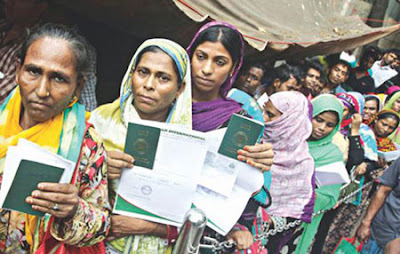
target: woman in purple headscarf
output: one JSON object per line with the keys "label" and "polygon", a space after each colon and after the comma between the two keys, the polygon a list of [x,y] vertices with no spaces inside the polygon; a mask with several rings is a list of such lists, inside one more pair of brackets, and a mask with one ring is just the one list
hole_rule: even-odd
{"label": "woman in purple headscarf", "polygon": [[[239,103],[226,97],[227,93],[230,89],[235,80],[243,61],[244,53],[244,43],[243,38],[239,31],[233,26],[227,23],[214,21],[206,24],[195,35],[187,49],[187,51],[191,59],[192,73],[193,129],[204,132],[215,130],[219,128],[226,127],[231,117],[234,113],[247,115]],[[247,146],[238,151],[238,159],[264,171],[268,170],[272,164],[273,153],[271,144],[266,143],[252,146]],[[239,248],[247,248],[250,241],[244,241],[239,243]]]}

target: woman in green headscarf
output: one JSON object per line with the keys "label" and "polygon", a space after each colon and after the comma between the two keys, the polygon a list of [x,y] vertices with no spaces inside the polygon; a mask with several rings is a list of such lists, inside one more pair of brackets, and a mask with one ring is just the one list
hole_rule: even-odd
{"label": "woman in green headscarf", "polygon": [[[398,113],[399,117],[400,115],[400,91],[398,91],[389,96],[388,99],[389,99],[385,105],[382,110],[392,110]],[[398,127],[389,137],[390,139],[399,145],[400,145],[400,127]]]}
{"label": "woman in green headscarf", "polygon": [[[343,159],[343,155],[339,148],[331,142],[333,137],[339,129],[343,116],[343,105],[335,96],[328,94],[324,94],[317,97],[311,101],[313,108],[313,121],[312,119],[313,130],[308,142],[309,148],[311,155],[314,159],[316,168],[330,164],[340,162],[344,163]],[[341,184],[336,184],[334,185],[328,185],[316,189],[316,198],[314,208],[314,213],[323,210],[332,208],[336,203],[339,197]],[[306,253],[317,231],[323,215],[322,214],[313,218],[310,224],[303,223],[303,232],[295,252],[301,254]]]}

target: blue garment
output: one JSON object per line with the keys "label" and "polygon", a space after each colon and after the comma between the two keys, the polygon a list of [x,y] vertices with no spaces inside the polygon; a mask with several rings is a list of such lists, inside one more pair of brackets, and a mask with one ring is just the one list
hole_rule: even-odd
{"label": "blue garment", "polygon": [[363,250],[362,248],[361,254],[384,254],[384,250],[380,247],[379,247],[377,243],[373,238],[374,237],[370,236],[367,242],[363,246]]}
{"label": "blue garment", "polygon": [[251,116],[256,120],[264,124],[263,113],[260,107],[255,99],[245,92],[241,90],[234,88],[228,92],[227,98],[228,97],[238,102],[238,103],[242,104],[242,109],[244,110]]}

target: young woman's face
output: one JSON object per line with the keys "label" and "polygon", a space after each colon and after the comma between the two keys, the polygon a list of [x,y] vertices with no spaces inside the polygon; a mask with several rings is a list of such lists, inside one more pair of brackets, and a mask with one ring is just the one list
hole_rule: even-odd
{"label": "young woman's face", "polygon": [[395,101],[394,102],[392,106],[392,109],[395,111],[400,113],[400,98]]}
{"label": "young woman's face", "polygon": [[312,123],[313,131],[312,129],[311,139],[314,140],[319,140],[328,136],[334,130],[338,123],[338,116],[335,112],[327,111],[318,115],[313,118]]}
{"label": "young woman's face", "polygon": [[216,99],[219,95],[220,88],[229,76],[233,68],[233,62],[231,56],[221,42],[213,42],[207,41],[196,47],[191,60],[192,67],[193,89],[193,93],[200,93],[207,96],[209,100]]}
{"label": "young woman's face", "polygon": [[272,103],[273,102],[269,101],[264,104],[264,114],[263,112],[264,121],[267,122],[273,121],[279,118],[282,114]]}
{"label": "young woman's face", "polygon": [[363,114],[363,120],[368,120],[375,116],[378,112],[378,108],[377,101],[373,99],[374,100],[369,100],[365,102],[365,104]]}
{"label": "young woman's face", "polygon": [[375,135],[378,137],[383,138],[389,136],[396,128],[398,124],[398,123],[395,119],[391,118],[384,118],[375,121],[374,130]]}
{"label": "young woman's face", "polygon": [[132,74],[132,84],[134,99],[134,105],[142,119],[165,118],[172,104],[183,89],[183,84],[180,90],[178,88],[178,78],[173,65],[173,61],[169,55],[161,51],[159,52],[148,52],[144,53]]}

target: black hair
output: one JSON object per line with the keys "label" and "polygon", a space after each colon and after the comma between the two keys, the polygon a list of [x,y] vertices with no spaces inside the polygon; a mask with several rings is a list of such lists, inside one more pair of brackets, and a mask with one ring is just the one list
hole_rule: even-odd
{"label": "black hair", "polygon": [[330,65],[330,73],[333,67],[338,65],[342,65],[346,67],[347,67],[347,72],[346,76],[349,76],[350,73],[352,68],[351,67],[351,66],[347,61],[340,59],[338,60],[334,62],[332,62],[334,63]]}
{"label": "black hair", "polygon": [[319,81],[326,86],[328,84],[328,80],[326,76],[325,75],[321,75],[320,78],[320,80]]}
{"label": "black hair", "polygon": [[360,62],[362,62],[366,60],[368,60],[368,58],[373,58],[374,62],[379,60],[382,54],[381,50],[378,47],[374,46],[367,46],[363,51],[363,52],[360,58]]}
{"label": "black hair", "polygon": [[320,76],[324,76],[325,75],[325,71],[323,66],[318,62],[314,60],[307,60],[305,63],[305,72],[307,73],[310,69],[314,69],[320,73]]}
{"label": "black hair", "polygon": [[262,64],[258,62],[247,62],[245,63],[244,63],[241,69],[241,73],[243,73],[249,70],[251,69],[249,68],[254,68],[261,69],[263,73],[261,79],[262,80],[266,73],[266,67]]}
{"label": "black hair", "polygon": [[399,116],[395,113],[390,111],[385,111],[387,112],[384,112],[380,114],[379,115],[378,113],[377,120],[387,119],[389,118],[395,120],[397,122],[396,127],[397,127],[400,121],[400,120]]}
{"label": "black hair", "polygon": [[208,28],[202,32],[200,34],[193,44],[190,50],[189,55],[191,59],[194,52],[199,45],[203,43],[208,41],[213,42],[221,42],[222,44],[229,53],[231,57],[234,64],[236,64],[239,62],[241,55],[241,35],[237,32],[231,28],[224,26],[219,25],[213,26]]}
{"label": "black hair", "polygon": [[29,34],[27,38],[24,42],[19,52],[19,58],[21,65],[23,64],[28,50],[31,45],[38,40],[46,37],[51,38],[64,40],[69,42],[71,50],[73,54],[75,62],[75,68],[77,75],[77,80],[79,81],[87,77],[91,72],[91,65],[89,53],[89,48],[88,43],[84,37],[80,35],[77,29],[67,27],[59,24],[47,23]]}
{"label": "black hair", "polygon": [[293,76],[294,78],[294,72],[293,67],[287,64],[283,64],[278,67],[271,69],[270,73],[268,73],[268,77],[266,78],[266,82],[268,86],[272,85],[275,80],[278,79],[282,82],[281,83],[285,82],[291,78]]}
{"label": "black hair", "polygon": [[392,53],[396,55],[398,59],[399,57],[400,59],[400,50],[393,48],[387,50],[386,49],[385,54]]}
{"label": "black hair", "polygon": [[291,66],[292,68],[292,73],[294,77],[297,81],[299,83],[301,83],[303,79],[304,80],[306,76],[306,72],[305,71],[303,67],[302,69],[302,67],[298,65]]}
{"label": "black hair", "polygon": [[317,116],[327,112],[334,113],[334,114],[336,117],[336,123],[335,128],[339,123],[339,116],[338,112],[331,110],[328,110],[324,111],[312,118],[315,118]]}
{"label": "black hair", "polygon": [[[153,45],[154,46],[149,46],[143,49],[138,55],[136,61],[135,68],[136,70],[136,67],[139,63],[142,57],[145,53],[150,52],[157,53],[162,52],[166,54],[166,53],[157,46]],[[178,89],[180,89],[182,85],[183,80],[180,75],[179,72],[178,68],[174,60],[173,63],[173,67],[178,79]],[[172,57],[171,59],[173,60]]]}
{"label": "black hair", "polygon": [[377,110],[379,110],[380,101],[377,97],[371,96],[365,98],[365,102],[373,100],[375,100],[375,101],[377,104]]}

